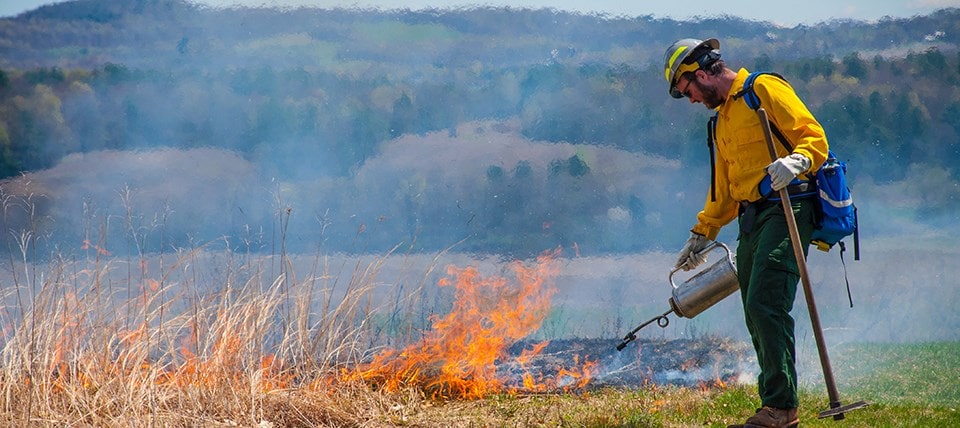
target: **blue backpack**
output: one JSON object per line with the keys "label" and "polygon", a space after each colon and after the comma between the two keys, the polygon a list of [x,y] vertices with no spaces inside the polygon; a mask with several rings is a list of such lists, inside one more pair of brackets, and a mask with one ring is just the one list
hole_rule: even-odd
{"label": "blue backpack", "polygon": [[820,250],[827,251],[834,245],[840,243],[843,252],[843,246],[842,239],[853,234],[856,253],[855,259],[859,260],[859,248],[857,210],[846,182],[846,162],[839,160],[833,153],[829,151],[828,158],[818,171],[816,177],[820,206],[821,215],[818,227],[813,234],[812,241]]}

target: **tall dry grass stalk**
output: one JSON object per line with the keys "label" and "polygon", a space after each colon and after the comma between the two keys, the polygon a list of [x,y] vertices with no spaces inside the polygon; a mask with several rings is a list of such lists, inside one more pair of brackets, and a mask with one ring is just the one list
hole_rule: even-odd
{"label": "tall dry grass stalk", "polygon": [[[130,256],[112,256],[102,239],[84,242],[85,256],[79,259],[54,254],[40,263],[35,251],[37,235],[23,231],[17,248],[11,249],[2,281],[0,407],[0,426],[365,426],[401,401],[418,400],[417,394],[385,396],[361,384],[342,383],[336,374],[364,359],[382,332],[411,324],[405,319],[387,327],[388,314],[406,314],[417,293],[398,292],[390,307],[381,307],[373,298],[383,257],[367,263],[357,260],[348,274],[345,260],[338,269],[328,256],[317,255],[307,276],[298,279],[293,258],[284,253],[277,255],[236,254],[229,250],[211,251],[202,246],[169,254],[144,254],[139,248]],[[131,240],[138,244],[146,237],[128,209],[126,220]]]}

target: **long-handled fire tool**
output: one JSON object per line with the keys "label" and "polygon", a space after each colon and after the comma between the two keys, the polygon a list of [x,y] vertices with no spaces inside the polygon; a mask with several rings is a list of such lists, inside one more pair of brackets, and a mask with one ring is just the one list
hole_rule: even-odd
{"label": "long-handled fire tool", "polygon": [[673,276],[680,268],[675,268],[670,272],[669,279],[673,289],[672,296],[668,301],[671,309],[660,315],[640,325],[628,333],[616,347],[617,351],[622,351],[629,343],[636,339],[636,334],[639,330],[656,321],[658,326],[665,328],[669,323],[667,316],[672,312],[682,317],[692,318],[725,298],[739,289],[737,276],[732,255],[728,247],[720,242],[713,242],[697,254],[704,254],[716,248],[723,248],[726,252],[726,257],[719,260],[691,277],[679,286],[674,283]]}
{"label": "long-handled fire tool", "polygon": [[[822,368],[830,402],[830,409],[822,411],[818,414],[818,418],[833,417],[835,421],[844,419],[845,412],[863,408],[869,404],[864,401],[859,401],[845,406],[841,404],[839,394],[834,379],[812,290],[800,240],[799,232],[787,189],[783,188],[779,193],[788,228],[791,241],[799,272]],[[756,110],[763,128],[765,138],[772,161],[776,161],[777,156],[772,136],[771,126],[766,111],[761,107]]]}

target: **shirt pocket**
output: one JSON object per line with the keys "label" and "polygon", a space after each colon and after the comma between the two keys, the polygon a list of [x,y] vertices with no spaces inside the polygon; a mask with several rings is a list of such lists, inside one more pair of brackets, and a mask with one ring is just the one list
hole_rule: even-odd
{"label": "shirt pocket", "polygon": [[762,127],[759,123],[755,123],[748,126],[744,126],[737,129],[732,133],[732,145],[735,149],[736,166],[742,173],[749,174],[757,170],[761,170],[771,163],[769,152],[763,133]]}

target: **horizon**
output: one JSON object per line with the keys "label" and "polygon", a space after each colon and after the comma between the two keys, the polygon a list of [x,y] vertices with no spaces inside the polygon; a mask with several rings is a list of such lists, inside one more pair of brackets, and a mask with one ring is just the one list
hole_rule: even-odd
{"label": "horizon", "polygon": [[[854,20],[871,22],[886,18],[908,18],[930,14],[942,9],[960,7],[960,0],[923,0],[899,1],[851,0],[840,2],[828,0],[812,0],[804,3],[802,7],[784,3],[774,8],[757,9],[749,0],[731,0],[718,7],[715,2],[699,1],[681,3],[661,2],[622,3],[616,0],[527,0],[511,1],[499,0],[480,3],[460,0],[326,0],[322,1],[298,0],[203,0],[187,2],[213,7],[245,7],[294,8],[300,7],[396,10],[417,10],[434,9],[449,10],[480,7],[506,7],[518,9],[553,9],[570,12],[625,17],[651,16],[655,18],[687,21],[702,18],[729,16],[754,21],[764,21],[787,27],[816,24],[836,20]],[[11,18],[40,7],[67,2],[39,0],[13,0],[0,5],[0,18]]]}

